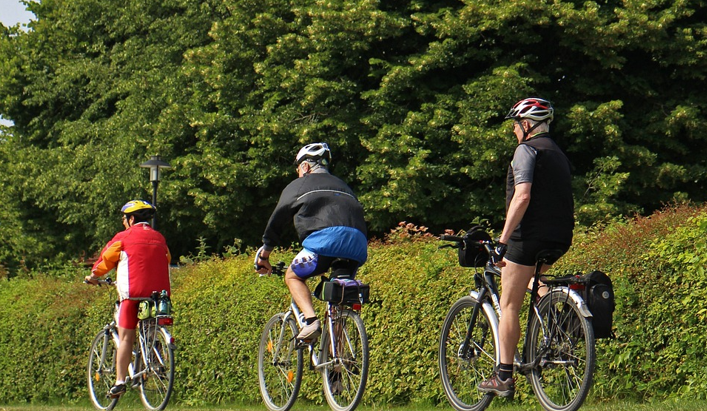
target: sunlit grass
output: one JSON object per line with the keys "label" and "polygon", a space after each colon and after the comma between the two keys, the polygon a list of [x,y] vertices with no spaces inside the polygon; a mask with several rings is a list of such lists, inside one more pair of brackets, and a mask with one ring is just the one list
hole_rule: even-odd
{"label": "sunlit grass", "polygon": [[[619,401],[603,404],[591,404],[583,406],[579,411],[700,411],[707,410],[707,401],[683,401],[676,402],[661,402],[638,404],[630,402]],[[26,405],[9,405],[0,407],[0,411],[90,411],[95,409],[89,405],[72,406]],[[167,411],[268,411],[263,405],[233,405],[231,406],[208,406],[198,407],[168,406]],[[451,406],[444,404],[439,406],[419,405],[413,405],[404,407],[380,405],[374,406],[359,407],[356,411],[454,411]],[[496,401],[486,410],[490,411],[539,411],[543,410],[537,403],[530,408],[519,406],[511,402]],[[317,406],[304,402],[295,404],[291,411],[325,411],[330,409],[326,406]],[[139,401],[132,401],[128,400],[118,404],[115,411],[144,409]]]}

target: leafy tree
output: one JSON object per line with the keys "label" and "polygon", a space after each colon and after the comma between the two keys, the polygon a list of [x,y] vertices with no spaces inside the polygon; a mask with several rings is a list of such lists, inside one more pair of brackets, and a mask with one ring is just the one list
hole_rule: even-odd
{"label": "leafy tree", "polygon": [[27,6],[37,15],[28,32],[3,27],[0,39],[0,115],[13,121],[0,143],[2,212],[2,262],[37,264],[42,260],[90,255],[120,227],[116,211],[128,198],[150,198],[150,186],[138,164],[158,153],[173,166],[160,185],[158,228],[165,233],[176,256],[207,244],[214,253],[234,244],[256,245],[280,191],[294,176],[291,160],[299,146],[314,141],[328,141],[334,150],[334,172],[353,185],[365,207],[372,235],[379,235],[404,220],[430,226],[432,231],[466,228],[476,216],[499,224],[503,219],[505,172],[516,142],[503,116],[515,101],[533,95],[552,100],[557,110],[551,131],[574,165],[577,217],[583,225],[617,215],[651,212],[669,201],[705,201],[707,144],[699,126],[707,102],[697,85],[706,76],[706,9],[703,1],[483,1],[265,0],[169,0],[143,1],[47,0]]}

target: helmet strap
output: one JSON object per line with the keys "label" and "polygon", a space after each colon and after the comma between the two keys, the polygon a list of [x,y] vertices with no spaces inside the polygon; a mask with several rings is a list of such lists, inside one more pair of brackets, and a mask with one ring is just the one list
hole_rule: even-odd
{"label": "helmet strap", "polygon": [[531,132],[535,129],[541,124],[545,122],[543,121],[539,122],[537,122],[531,127],[526,131],[525,130],[521,125],[521,129],[523,130],[523,137],[522,141],[526,141],[531,137],[529,137]]}

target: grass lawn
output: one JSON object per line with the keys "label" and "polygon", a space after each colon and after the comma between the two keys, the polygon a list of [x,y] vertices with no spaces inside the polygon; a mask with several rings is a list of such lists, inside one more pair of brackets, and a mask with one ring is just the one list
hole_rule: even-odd
{"label": "grass lawn", "polygon": [[[646,403],[641,404],[619,401],[603,404],[592,404],[583,406],[579,411],[707,411],[707,401],[682,401],[677,402]],[[61,405],[54,406],[44,405],[7,405],[0,407],[0,411],[90,411],[95,409],[90,405],[65,406]],[[256,405],[242,406],[234,405],[232,406],[196,407],[168,406],[167,411],[268,411],[263,405]],[[356,411],[454,411],[452,407],[445,404],[438,406],[430,406],[414,405],[403,407],[389,407],[385,406],[365,407],[359,407]],[[523,408],[512,403],[495,402],[486,410],[491,411],[528,411],[528,408]],[[316,406],[302,402],[294,406],[290,411],[326,411],[330,409],[326,406]],[[115,410],[135,410],[144,409],[139,401],[128,401],[120,401]],[[540,411],[544,410],[537,404],[529,409]]]}

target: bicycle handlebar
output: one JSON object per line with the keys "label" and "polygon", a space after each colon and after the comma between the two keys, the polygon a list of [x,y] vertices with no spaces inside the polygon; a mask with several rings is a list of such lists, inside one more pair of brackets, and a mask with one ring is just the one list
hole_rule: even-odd
{"label": "bicycle handlebar", "polygon": [[[100,286],[103,284],[110,286],[114,286],[115,285],[113,281],[110,277],[108,277],[104,279],[96,279],[96,280],[98,284],[96,285]],[[86,284],[89,284],[93,285],[92,283],[86,280],[82,281]]]}
{"label": "bicycle handlebar", "polygon": [[[455,247],[459,248],[461,247],[461,243],[465,242],[465,238],[461,236],[442,234],[440,236],[440,240],[445,241],[455,242],[460,243]],[[492,240],[491,241],[485,240],[475,240],[470,242],[483,246],[490,254],[496,245],[496,242]],[[452,246],[450,247],[454,247],[456,246]]]}
{"label": "bicycle handlebar", "polygon": [[[278,276],[282,276],[285,274],[286,270],[286,263],[282,261],[279,262],[271,266],[271,274],[277,275]],[[259,276],[265,276],[270,274],[262,274]]]}

